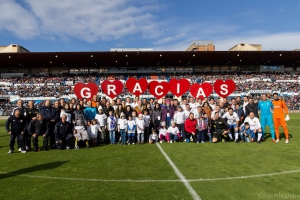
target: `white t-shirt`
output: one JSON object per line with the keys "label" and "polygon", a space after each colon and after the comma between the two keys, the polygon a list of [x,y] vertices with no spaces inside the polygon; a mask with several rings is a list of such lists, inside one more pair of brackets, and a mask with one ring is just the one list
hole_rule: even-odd
{"label": "white t-shirt", "polygon": [[113,117],[114,122],[111,126],[111,122],[112,120],[109,116],[107,119],[107,129],[110,130],[116,130],[117,124],[117,118],[115,117]]}
{"label": "white t-shirt", "polygon": [[215,114],[215,112],[219,112],[219,116],[223,115],[222,114],[220,109],[219,111],[213,110],[211,114],[211,118],[213,118]]}
{"label": "white t-shirt", "polygon": [[156,134],[151,134],[151,135],[150,139],[156,141],[158,140],[158,135]]}
{"label": "white t-shirt", "polygon": [[229,112],[227,112],[221,117],[223,118],[227,118],[227,123],[231,125],[232,124],[236,124],[237,121],[239,121],[239,117],[238,117],[237,113],[233,112],[232,116],[231,114],[230,116]]}
{"label": "white t-shirt", "polygon": [[98,124],[94,125],[90,125],[88,128],[88,132],[90,137],[93,138],[97,138],[98,134],[99,126]]}
{"label": "white t-shirt", "polygon": [[261,128],[261,125],[259,119],[256,117],[255,116],[252,120],[250,117],[247,117],[244,122],[242,126],[244,126],[244,123],[247,122],[249,123],[251,131],[252,130],[253,130]]}
{"label": "white t-shirt", "polygon": [[103,113],[101,114],[97,114],[95,117],[95,118],[98,122],[100,126],[101,127],[106,126],[106,122],[107,116]]}
{"label": "white t-shirt", "polygon": [[136,128],[133,128],[136,124],[134,120],[128,120],[127,123],[127,132],[130,133],[135,133]]}
{"label": "white t-shirt", "polygon": [[145,125],[145,123],[144,119],[142,119],[136,118],[137,132],[138,133],[144,133]]}
{"label": "white t-shirt", "polygon": [[161,135],[166,136],[167,134],[167,129],[165,128],[160,128],[159,131],[159,135]]}
{"label": "white t-shirt", "polygon": [[134,109],[137,105],[138,107],[138,104],[134,102],[131,104],[132,109]]}
{"label": "white t-shirt", "polygon": [[177,111],[174,116],[174,121],[178,124],[183,124],[185,121],[187,117],[188,116],[186,116],[184,111],[178,112],[180,111]]}
{"label": "white t-shirt", "polygon": [[171,126],[170,126],[167,131],[169,133],[173,134],[174,135],[178,135],[176,134],[180,132],[179,131],[178,127],[175,126],[174,128]]}
{"label": "white t-shirt", "polygon": [[184,111],[186,119],[188,118],[190,113],[192,112],[190,111],[186,110]]}
{"label": "white t-shirt", "polygon": [[212,109],[213,110],[214,110],[216,105],[214,104],[209,104],[209,105]]}
{"label": "white t-shirt", "polygon": [[118,124],[120,129],[127,129],[127,121],[124,117],[124,119],[118,119]]}
{"label": "white t-shirt", "polygon": [[197,112],[197,107],[201,105],[200,104],[195,102],[193,103],[189,103],[191,110],[193,113]]}

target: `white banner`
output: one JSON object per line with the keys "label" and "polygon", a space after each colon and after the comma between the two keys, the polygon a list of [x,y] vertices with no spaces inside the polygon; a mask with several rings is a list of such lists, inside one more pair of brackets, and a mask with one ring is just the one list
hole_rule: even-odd
{"label": "white banner", "polygon": [[249,93],[261,93],[259,94],[266,93],[272,93],[272,90],[250,90]]}
{"label": "white banner", "polygon": [[74,82],[72,81],[65,81],[65,85],[74,85]]}
{"label": "white banner", "polygon": [[273,80],[269,79],[263,79],[263,81],[267,82],[271,82]]}
{"label": "white banner", "polygon": [[275,81],[279,83],[282,82],[295,82],[293,83],[298,82],[299,84],[300,81],[298,80],[277,80]]}

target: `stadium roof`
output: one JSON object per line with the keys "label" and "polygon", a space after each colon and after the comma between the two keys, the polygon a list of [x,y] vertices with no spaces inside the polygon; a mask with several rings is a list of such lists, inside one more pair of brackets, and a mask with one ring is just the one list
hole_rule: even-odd
{"label": "stadium roof", "polygon": [[300,65],[300,51],[233,51],[208,51],[202,52],[174,51],[151,51],[147,52],[39,52],[17,53],[4,53],[0,54],[0,68],[14,68],[22,66],[25,67],[62,67],[66,66],[71,67],[80,67],[93,66],[97,65],[98,67],[135,66],[193,66],[216,65],[284,65],[288,66],[295,65]]}

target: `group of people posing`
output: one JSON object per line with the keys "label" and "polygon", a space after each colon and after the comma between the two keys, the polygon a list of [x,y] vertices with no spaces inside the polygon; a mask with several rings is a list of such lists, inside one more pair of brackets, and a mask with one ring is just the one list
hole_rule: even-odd
{"label": "group of people posing", "polygon": [[[242,101],[240,97],[232,98],[229,103],[228,98],[215,98],[196,99],[192,97],[180,100],[163,98],[160,103],[155,99],[140,99],[139,97],[113,100],[109,100],[104,97],[99,98],[95,95],[90,101],[71,99],[68,103],[63,99],[55,101],[52,106],[50,101],[45,101],[44,106],[36,109],[33,101],[29,101],[25,107],[22,100],[18,100],[18,107],[14,109],[6,124],[6,129],[10,136],[10,149],[8,153],[13,153],[16,138],[19,152],[25,153],[32,150],[36,152],[40,150],[38,143],[39,136],[43,139],[43,150],[48,151],[48,145],[52,149],[67,149],[109,144],[114,145],[118,143],[122,145],[128,145],[161,142],[184,142],[204,143],[208,141],[215,143],[219,141],[252,142],[260,143],[265,140],[265,127],[270,126],[272,142],[279,142],[279,126],[284,128],[286,143],[290,141],[286,121],[290,120],[288,110],[284,101],[280,99],[277,93],[273,93],[273,98],[263,93],[262,100],[258,104],[254,103],[252,98],[245,96]],[[31,149],[31,141],[33,145]]]}

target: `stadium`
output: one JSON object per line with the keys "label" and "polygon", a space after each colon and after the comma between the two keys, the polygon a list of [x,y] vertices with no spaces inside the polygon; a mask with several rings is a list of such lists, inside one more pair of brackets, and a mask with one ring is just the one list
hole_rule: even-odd
{"label": "stadium", "polygon": [[[212,42],[195,41],[184,51],[154,51],[150,49],[114,49],[104,52],[31,52],[19,45],[7,45],[0,54],[1,90],[1,107],[2,115],[1,152],[2,164],[0,172],[1,185],[6,185],[0,196],[4,199],[20,199],[13,196],[15,186],[22,187],[18,196],[22,199],[28,195],[28,189],[33,195],[29,199],[72,199],[125,199],[170,199],[240,199],[279,198],[283,196],[289,198],[298,198],[297,175],[300,171],[297,155],[299,148],[298,127],[299,115],[295,114],[299,112],[300,51],[262,51],[260,45],[239,44],[226,51],[215,51]],[[258,139],[254,138],[250,143],[235,133],[225,138],[221,136],[214,142],[208,136],[187,137],[180,131],[173,141],[171,135],[160,136],[159,140],[151,139],[154,134],[149,135],[150,130],[158,128],[163,123],[155,124],[158,118],[154,118],[148,125],[148,133],[140,140],[136,136],[130,139],[129,133],[123,144],[122,131],[117,130],[113,142],[109,131],[104,130],[103,141],[100,130],[95,140],[85,140],[81,142],[75,133],[73,144],[69,146],[51,143],[51,134],[49,141],[51,150],[40,141],[37,148],[31,138],[30,129],[32,121],[27,125],[28,135],[24,140],[25,150],[19,140],[15,142],[22,154],[7,155],[9,136],[5,131],[4,126],[8,127],[6,119],[18,110],[22,110],[29,115],[28,105],[32,102],[37,111],[44,115],[48,100],[53,106],[58,101],[60,116],[65,115],[68,121],[76,127],[78,122],[68,109],[75,113],[79,104],[88,110],[91,105],[86,101],[79,101],[74,91],[74,86],[79,83],[95,83],[98,87],[97,95],[93,99],[97,112],[101,109],[110,118],[109,112],[115,112],[117,118],[125,112],[126,120],[135,109],[138,116],[146,110],[150,113],[143,115],[151,118],[155,110],[152,106],[171,103],[177,114],[179,108],[184,107],[185,112],[196,114],[202,99],[194,99],[189,91],[177,98],[170,92],[162,99],[157,100],[148,90],[138,98],[126,88],[125,82],[131,78],[144,78],[148,81],[168,82],[172,79],[187,79],[191,84],[213,83],[218,80],[233,80],[236,85],[235,91],[223,99],[215,92],[203,100],[209,102],[213,101],[223,114],[231,107],[235,108],[235,104],[245,106],[244,96],[253,99],[255,105],[262,101],[263,95],[267,93],[269,99],[273,100],[273,93],[278,93],[281,99],[286,102],[291,119],[288,123],[289,134],[280,129],[278,142],[274,140],[270,127],[266,128],[261,145],[257,145]],[[102,91],[101,82],[119,80],[125,85],[123,90],[116,98],[111,99]],[[281,188],[290,185],[287,190],[275,192],[270,187]],[[231,188],[240,188],[243,192],[234,193]],[[288,144],[284,144],[284,138],[292,141]],[[83,119],[87,127],[93,125]],[[132,110],[128,113],[125,109],[129,106]],[[193,110],[187,111],[187,105],[191,106]],[[56,148],[70,150],[61,152]],[[21,160],[23,165],[15,165]],[[139,111],[139,99],[142,104]],[[173,124],[174,117],[168,124]],[[210,192],[213,187],[215,192]]]}
{"label": "stadium", "polygon": [[43,199],[47,200],[92,199],[134,200],[149,199],[212,200],[300,199],[299,179],[300,169],[299,153],[300,87],[300,29],[298,20],[300,16],[300,2],[295,0],[285,1],[204,1],[152,0],[148,1],[120,0],[63,0],[42,1],[30,0],[0,0],[0,199],[6,200]]}

